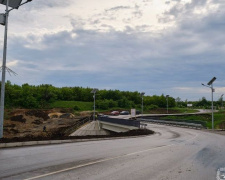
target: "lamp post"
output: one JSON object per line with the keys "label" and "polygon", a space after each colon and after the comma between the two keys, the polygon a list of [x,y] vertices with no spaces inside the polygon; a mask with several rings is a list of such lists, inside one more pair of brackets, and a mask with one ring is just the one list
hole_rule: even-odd
{"label": "lamp post", "polygon": [[212,110],[212,130],[214,130],[214,117],[213,108],[214,110],[213,105],[213,92],[215,92],[215,89],[213,87],[213,83],[216,79],[216,77],[214,77],[206,84],[208,85],[206,85],[202,83],[202,85],[211,89],[211,93],[212,103],[211,107],[212,106],[211,108]]}
{"label": "lamp post", "polygon": [[143,98],[145,93],[143,92],[141,93],[142,101],[142,120],[143,118]]}
{"label": "lamp post", "polygon": [[[7,40],[8,26],[8,22],[9,12],[13,10],[13,9],[17,9],[21,6],[27,3],[33,1],[31,0],[27,0],[26,2],[22,3],[22,0],[0,0],[0,4],[6,5],[6,7],[5,14],[0,14],[0,24],[5,26],[4,39],[3,57],[2,68],[2,73],[1,90],[1,94],[0,111],[0,139],[3,138],[3,132],[4,114],[4,110],[5,92],[5,84],[6,70],[6,66],[7,48]],[[8,8],[11,7],[11,9]]]}
{"label": "lamp post", "polygon": [[94,110],[93,119],[95,122],[95,102],[96,92],[99,90],[95,88],[90,92],[94,94],[93,96],[94,100]]}
{"label": "lamp post", "polygon": [[168,99],[169,95],[166,95],[167,105],[167,115],[168,113]]}
{"label": "lamp post", "polygon": [[221,109],[223,109],[223,95],[225,94],[222,94],[221,97],[221,102],[222,100],[221,105]]}

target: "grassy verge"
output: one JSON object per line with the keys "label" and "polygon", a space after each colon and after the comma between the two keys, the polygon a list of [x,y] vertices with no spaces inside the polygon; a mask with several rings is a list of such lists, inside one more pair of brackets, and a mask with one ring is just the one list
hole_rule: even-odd
{"label": "grassy verge", "polygon": [[[193,113],[198,112],[198,110],[185,108],[169,108],[168,111],[169,114],[173,114],[186,113]],[[158,109],[147,110],[149,111],[144,111],[145,114],[167,114],[167,109],[165,108],[156,108]]]}
{"label": "grassy verge", "polygon": [[[199,123],[197,122],[201,123],[202,122],[207,128],[211,129],[212,125],[212,117],[210,113],[208,114],[204,114],[192,115],[176,116],[170,116],[160,118],[163,119],[179,120],[183,120],[188,122]],[[217,129],[225,129],[224,125],[225,125],[225,111],[221,112],[214,113],[214,128]]]}
{"label": "grassy verge", "polygon": [[180,113],[194,113],[199,112],[199,111],[195,109],[185,108],[172,108],[172,110],[175,110],[179,112]]}

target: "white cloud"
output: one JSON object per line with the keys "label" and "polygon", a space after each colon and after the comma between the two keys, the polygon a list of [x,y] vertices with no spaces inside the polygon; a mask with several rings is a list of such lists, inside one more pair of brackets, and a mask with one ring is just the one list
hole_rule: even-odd
{"label": "white cloud", "polygon": [[19,61],[17,60],[13,60],[7,63],[7,67],[11,68],[17,66]]}
{"label": "white cloud", "polygon": [[[225,52],[224,22],[225,2],[218,0],[200,0],[196,1],[186,0],[177,1],[141,0],[123,0],[119,1],[107,0],[86,0],[66,1],[61,6],[62,0],[47,1],[43,0],[36,0],[11,13],[9,21],[8,56],[8,65],[20,75],[16,77],[7,77],[15,83],[28,83],[33,84],[50,83],[57,86],[77,86],[119,89],[144,91],[148,94],[169,94],[174,97],[178,96],[184,99],[198,99],[203,96],[211,98],[207,88],[201,87],[201,82],[205,83],[214,76],[219,77],[215,84],[218,94],[224,92],[225,76],[224,72],[225,66],[224,58]],[[3,39],[3,26],[0,30],[0,46]]]}

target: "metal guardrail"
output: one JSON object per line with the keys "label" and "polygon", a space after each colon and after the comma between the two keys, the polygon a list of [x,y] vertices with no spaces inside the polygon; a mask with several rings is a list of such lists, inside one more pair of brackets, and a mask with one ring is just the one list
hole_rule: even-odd
{"label": "metal guardrail", "polygon": [[110,123],[119,124],[121,125],[132,126],[140,128],[140,124],[141,124],[139,120],[135,120],[119,119],[115,118],[103,117],[98,117],[98,120]]}
{"label": "metal guardrail", "polygon": [[78,129],[85,124],[93,120],[90,120],[90,117],[86,117],[84,118],[83,118],[77,121],[72,125],[70,126],[72,127],[70,127],[64,131],[65,135],[69,135]]}
{"label": "metal guardrail", "polygon": [[158,120],[148,119],[142,119],[141,121],[153,123],[166,125],[177,126],[192,128],[201,129],[206,127],[202,126],[202,124],[188,123],[183,122],[171,121]]}

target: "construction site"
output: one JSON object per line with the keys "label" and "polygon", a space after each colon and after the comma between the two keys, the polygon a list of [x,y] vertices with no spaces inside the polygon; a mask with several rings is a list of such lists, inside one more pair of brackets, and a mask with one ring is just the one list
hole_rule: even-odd
{"label": "construction site", "polygon": [[136,127],[123,125],[116,125],[116,128],[113,121],[112,123],[105,122],[93,121],[92,111],[87,111],[81,112],[77,115],[73,114],[70,109],[50,109],[46,110],[28,109],[15,109],[11,110],[7,110],[6,114],[6,118],[4,122],[4,137],[0,142],[12,142],[38,140],[61,139],[88,138],[120,136],[137,135],[154,133],[152,131],[148,130],[143,131]]}

